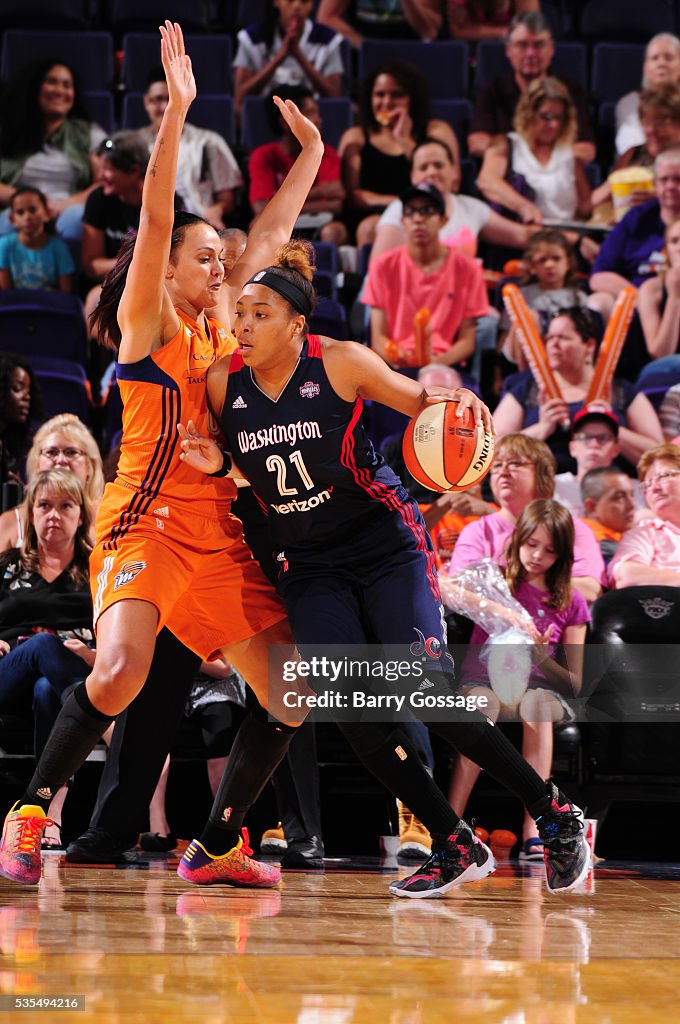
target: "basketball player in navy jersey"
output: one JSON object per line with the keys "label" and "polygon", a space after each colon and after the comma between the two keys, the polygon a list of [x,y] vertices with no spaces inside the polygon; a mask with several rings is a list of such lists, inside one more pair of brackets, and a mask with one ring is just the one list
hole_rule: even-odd
{"label": "basketball player in navy jersey", "polygon": [[[438,642],[440,652],[446,652],[445,626],[431,542],[417,506],[399,480],[375,452],[360,423],[364,399],[376,400],[411,417],[433,402],[454,400],[471,409],[477,425],[493,430],[490,411],[466,389],[425,388],[390,369],[374,352],[362,346],[306,334],[306,322],[313,308],[313,248],[304,241],[292,241],[278,251],[276,264],[254,274],[239,299],[234,324],[239,347],[232,356],[216,362],[208,373],[208,396],[231,455],[188,425],[180,430],[185,461],[205,472],[225,476],[236,462],[269,517],[270,537],[281,566],[279,585],[299,651],[310,645],[410,644],[419,634]],[[432,856],[414,874],[389,886],[391,894],[414,898],[437,896],[464,882],[481,878],[495,869],[492,853],[453,811],[418,761],[402,731],[392,723],[337,723],[368,768],[423,821],[433,836]],[[583,835],[583,813],[549,782],[544,781],[482,713],[471,710],[464,721],[426,722],[432,729],[510,789],[530,808],[545,844],[548,889],[563,892],[576,886],[586,875],[591,860]],[[446,654],[442,655],[431,692],[451,692]],[[182,877],[190,877],[191,844]]]}

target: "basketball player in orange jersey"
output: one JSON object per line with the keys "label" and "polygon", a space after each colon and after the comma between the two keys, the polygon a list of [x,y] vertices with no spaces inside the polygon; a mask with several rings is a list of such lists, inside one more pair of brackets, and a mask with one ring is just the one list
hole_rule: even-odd
{"label": "basketball player in orange jersey", "polygon": [[[234,769],[255,750],[266,779],[279,762],[305,712],[289,712],[266,698],[269,645],[291,640],[284,609],[245,544],[240,522],[228,513],[236,490],[232,480],[207,481],[179,459],[178,423],[189,418],[208,430],[205,377],[210,364],[233,349],[235,342],[228,332],[232,309],[246,279],[287,239],[316,175],[324,149],[318,131],[291,102],[277,106],[301,145],[301,153],[282,186],[254,225],[246,249],[224,285],[220,238],[212,225],[186,213],[173,221],[177,152],[187,112],[197,90],[179,26],[168,22],[161,29],[161,54],[170,96],[145,178],[138,236],[124,248],[104,287],[94,322],[118,349],[117,375],[124,404],[122,446],[116,481],[107,487],[97,519],[97,542],[90,569],[97,630],[97,661],[90,676],[66,700],[28,789],[6,818],[0,849],[0,875],[32,885],[41,878],[40,848],[50,796],[78,769],[112,720],[135,698],[148,674],[157,632],[165,625],[187,646],[207,660],[223,652],[279,720],[249,718],[230,760]],[[250,859],[243,850],[237,809],[219,839],[229,855],[220,862],[221,880],[248,885],[273,885],[279,880],[279,871]],[[247,807],[255,796],[252,779],[236,794],[235,809]]]}
{"label": "basketball player in orange jersey", "polygon": [[[583,837],[583,815],[553,784],[542,779],[478,708],[464,709],[464,720],[432,715],[433,699],[450,708],[455,687],[432,545],[419,509],[394,473],[375,452],[360,423],[363,399],[375,400],[412,417],[434,402],[468,400],[466,389],[425,388],[388,367],[378,355],[361,345],[307,334],[306,324],[313,307],[313,247],[298,239],[280,248],[273,264],[251,276],[236,305],[237,352],[214,363],[208,374],[208,399],[232,455],[268,515],[270,538],[281,567],[278,584],[301,656],[312,669],[306,679],[314,689],[313,659],[371,664],[371,644],[404,646],[419,659],[416,667],[405,657],[410,698],[407,707],[433,730],[507,786],[532,811],[545,844],[547,887],[564,893],[581,882],[589,866],[589,851]],[[350,674],[348,689],[341,674],[331,687],[339,727],[366,765],[426,826],[433,836],[432,856],[409,877],[390,885],[392,895],[417,899],[437,897],[466,882],[483,878],[495,868],[493,855],[451,807],[421,766],[421,778],[413,768],[417,758],[402,731],[387,712],[383,721],[345,721],[366,695]],[[185,461],[209,474],[230,466],[232,457],[188,425],[182,440]],[[202,845],[192,841],[180,863],[179,874],[194,881],[194,862],[202,860]],[[473,416],[489,430],[494,429],[487,408],[476,404]],[[328,676],[324,665],[315,680],[328,692]],[[384,694],[396,698],[378,682],[376,692],[389,710]],[[387,646],[386,659],[394,658],[396,649]]]}

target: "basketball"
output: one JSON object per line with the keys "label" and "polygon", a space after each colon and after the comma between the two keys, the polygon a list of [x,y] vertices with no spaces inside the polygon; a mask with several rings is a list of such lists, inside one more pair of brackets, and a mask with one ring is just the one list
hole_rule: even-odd
{"label": "basketball", "polygon": [[441,492],[462,491],[479,482],[489,472],[494,454],[494,437],[482,427],[476,427],[471,411],[467,408],[462,419],[457,414],[458,403],[448,401],[429,405],[410,421],[405,431],[403,443],[403,455],[407,469],[418,482],[429,489]]}

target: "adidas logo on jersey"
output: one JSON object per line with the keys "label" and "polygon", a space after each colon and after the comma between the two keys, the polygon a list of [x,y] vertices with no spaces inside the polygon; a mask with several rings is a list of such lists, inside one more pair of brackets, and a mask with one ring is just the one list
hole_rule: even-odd
{"label": "adidas logo on jersey", "polygon": [[232,404],[232,409],[246,409],[247,405],[241,396],[239,395]]}
{"label": "adidas logo on jersey", "polygon": [[152,511],[154,516],[160,516],[166,518],[170,518],[170,512],[168,506],[163,506],[165,507],[160,507]]}

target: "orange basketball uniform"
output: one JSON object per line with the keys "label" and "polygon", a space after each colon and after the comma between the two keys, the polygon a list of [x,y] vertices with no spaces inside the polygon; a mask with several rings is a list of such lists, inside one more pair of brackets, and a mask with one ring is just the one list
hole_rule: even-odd
{"label": "orange basketball uniform", "polygon": [[123,438],[116,480],[107,486],[97,515],[96,542],[90,565],[95,625],[101,613],[119,600],[134,599],[150,602],[159,612],[158,630],[166,626],[185,644],[205,659],[218,656],[219,649],[252,636],[285,617],[283,606],[244,542],[241,523],[229,511],[237,490],[232,479],[206,477],[180,460],[178,425],[192,419],[201,435],[210,432],[205,378],[212,362],[234,350],[236,341],[218,321],[209,320],[209,337],[197,322],[177,308],[181,326],[174,339],[138,362],[118,364],[117,374],[123,405]]}

